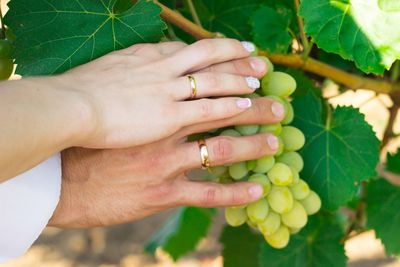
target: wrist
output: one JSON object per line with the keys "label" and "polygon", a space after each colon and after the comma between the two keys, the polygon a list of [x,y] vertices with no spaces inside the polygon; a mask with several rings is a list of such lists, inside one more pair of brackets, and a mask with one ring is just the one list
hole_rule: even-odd
{"label": "wrist", "polygon": [[78,89],[73,85],[74,81],[70,79],[64,74],[62,75],[54,76],[50,77],[48,82],[51,88],[55,89],[62,100],[62,108],[66,115],[65,125],[68,129],[68,137],[66,141],[66,144],[63,149],[76,146],[84,146],[91,137],[95,131],[96,125],[96,113],[88,95],[84,92]]}

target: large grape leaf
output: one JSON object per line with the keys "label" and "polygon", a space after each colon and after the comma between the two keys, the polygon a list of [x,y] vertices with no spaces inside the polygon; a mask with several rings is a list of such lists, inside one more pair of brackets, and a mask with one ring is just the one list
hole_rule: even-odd
{"label": "large grape leaf", "polygon": [[261,267],[267,265],[259,265],[258,258],[260,245],[263,241],[260,235],[255,233],[251,231],[247,225],[235,228],[226,225],[221,236],[220,241],[223,245],[223,249],[222,253],[224,261],[224,267]]}
{"label": "large grape leaf", "polygon": [[308,225],[298,234],[292,236],[288,246],[283,249],[275,249],[266,244],[261,245],[260,260],[260,266],[277,267],[346,267],[347,258],[344,251],[344,246],[340,242],[344,234],[340,225],[329,219],[316,216],[309,217]]}
{"label": "large grape leaf", "polygon": [[251,40],[250,31],[251,33],[251,28],[248,23],[249,19],[249,14],[252,14],[254,10],[258,7],[262,0],[250,0],[246,1],[240,0],[197,0],[193,2],[202,24],[202,26],[211,31],[215,32],[219,32],[227,36],[227,37],[236,38],[240,40]]}
{"label": "large grape leaf", "polygon": [[400,174],[400,149],[398,149],[397,153],[396,153],[392,155],[391,153],[387,153],[387,156],[386,169],[391,172],[398,174]]}
{"label": "large grape leaf", "polygon": [[103,55],[111,51],[127,47],[136,43],[159,41],[162,36],[165,25],[159,17],[160,8],[151,1],[141,0],[124,12],[119,14],[114,13],[113,8],[116,0],[102,0],[98,1],[88,0],[12,0],[9,4],[9,10],[5,18],[5,22],[17,36],[15,54],[17,66],[16,72],[22,75],[41,75],[61,73],[73,67],[87,62]]}
{"label": "large grape leaf", "polygon": [[280,12],[276,9],[267,6],[263,6],[263,7],[254,12],[250,20],[250,24],[252,25],[253,40],[256,45],[261,48],[266,50],[270,53],[285,53],[287,52],[292,41],[292,38],[289,34],[289,26],[291,21],[292,13],[290,10],[283,8],[279,8]]}
{"label": "large grape leaf", "polygon": [[400,187],[395,186],[383,179],[379,179],[368,184],[366,194],[366,202],[367,206],[366,210],[367,214],[367,226],[372,229],[374,229],[377,237],[380,238],[385,247],[386,252],[389,254],[400,254]]}
{"label": "large grape leaf", "polygon": [[190,207],[182,207],[152,236],[146,244],[145,249],[147,252],[154,253],[157,248],[160,247],[169,254],[175,260],[196,248],[196,246],[201,239],[205,237],[211,224],[215,210],[213,209],[206,209]]}
{"label": "large grape leaf", "polygon": [[338,107],[331,112],[323,111],[321,101],[311,92],[306,95],[294,99],[293,104],[295,112],[295,118],[293,124],[302,130],[306,137],[306,143],[301,152],[304,159],[305,165],[301,175],[320,196],[322,200],[323,208],[330,210],[336,209],[351,199],[357,190],[357,184],[375,175],[375,169],[378,163],[379,157],[379,141],[376,137],[370,125],[364,121],[364,116],[357,109],[350,107]]}
{"label": "large grape leaf", "polygon": [[[357,67],[367,73],[375,73],[379,74],[383,73],[384,69],[389,69],[392,64],[395,60],[400,58],[400,28],[398,24],[400,20],[400,10],[393,8],[398,4],[398,0],[387,1],[379,0],[301,0],[300,14],[304,19],[306,33],[311,36],[319,47],[328,52],[336,53],[347,59],[355,61]],[[392,7],[390,12],[388,12],[388,7]],[[379,7],[385,6],[385,9]]]}

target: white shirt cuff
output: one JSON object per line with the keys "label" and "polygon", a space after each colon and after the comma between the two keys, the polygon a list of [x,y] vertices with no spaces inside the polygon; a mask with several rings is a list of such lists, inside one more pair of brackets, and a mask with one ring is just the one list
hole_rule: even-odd
{"label": "white shirt cuff", "polygon": [[59,201],[61,186],[61,157],[58,153],[34,168],[14,178],[0,184],[0,263],[16,258],[24,254],[39,236],[46,226],[54,211]]}

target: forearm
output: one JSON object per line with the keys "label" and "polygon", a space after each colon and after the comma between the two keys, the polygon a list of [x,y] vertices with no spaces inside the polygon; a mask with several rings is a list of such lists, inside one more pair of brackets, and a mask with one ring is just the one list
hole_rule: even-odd
{"label": "forearm", "polygon": [[55,153],[68,147],[78,145],[85,136],[90,119],[91,114],[89,107],[78,93],[65,89],[57,76],[47,78],[34,78],[17,81],[3,82],[0,86],[0,123],[1,127],[0,136],[0,182],[4,181],[21,173],[31,168]]}

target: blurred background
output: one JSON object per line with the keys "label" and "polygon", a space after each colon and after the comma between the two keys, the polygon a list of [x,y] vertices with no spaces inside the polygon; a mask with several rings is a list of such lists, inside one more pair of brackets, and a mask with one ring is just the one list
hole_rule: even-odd
{"label": "blurred background", "polygon": [[[85,230],[62,230],[48,227],[38,240],[25,255],[11,262],[4,264],[0,264],[0,267],[91,267],[97,266],[105,267],[221,267],[224,259],[220,256],[221,248],[218,242],[218,237],[224,223],[223,217],[221,213],[217,216],[207,238],[200,242],[195,252],[191,253],[175,263],[171,260],[169,256],[161,251],[157,251],[155,256],[147,254],[143,252],[144,243],[158,227],[164,223],[174,211],[169,211],[140,221],[118,226]],[[339,87],[331,82],[327,81],[323,92],[333,105],[351,105],[357,107],[366,115],[366,119],[373,127],[379,138],[382,138],[383,131],[389,116],[387,109],[392,105],[391,100],[386,95],[378,95],[372,92],[363,90],[351,91],[342,94]],[[351,267],[400,267],[400,259],[386,256],[382,244],[376,239],[373,231],[369,231],[347,241],[345,246]],[[394,152],[400,145],[400,140],[395,140],[387,147]],[[400,118],[397,118],[395,132],[400,134]],[[6,5],[8,1],[1,1],[3,13],[7,10]],[[19,79],[15,75],[13,79]],[[400,179],[394,182],[400,183]]]}

